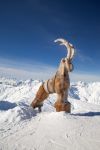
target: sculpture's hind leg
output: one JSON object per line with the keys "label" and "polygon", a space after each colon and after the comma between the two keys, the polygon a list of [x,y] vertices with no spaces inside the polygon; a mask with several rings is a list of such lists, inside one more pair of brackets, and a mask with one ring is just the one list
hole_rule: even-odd
{"label": "sculpture's hind leg", "polygon": [[56,101],[54,105],[54,107],[55,107],[57,112],[64,111],[70,113],[71,111],[71,104],[68,102],[64,103]]}
{"label": "sculpture's hind leg", "polygon": [[[63,93],[58,94],[57,100],[54,105],[54,107],[55,107],[57,112],[64,111],[70,113],[71,111],[71,104],[64,98],[67,98],[67,95],[63,94],[66,92],[61,92]],[[65,100],[65,101],[64,102],[64,100]]]}
{"label": "sculpture's hind leg", "polygon": [[31,106],[34,108],[38,107],[39,109],[40,112],[41,110],[42,105],[43,107],[43,102],[49,95],[45,90],[43,86],[44,85],[41,85],[38,91],[34,100],[32,101]]}

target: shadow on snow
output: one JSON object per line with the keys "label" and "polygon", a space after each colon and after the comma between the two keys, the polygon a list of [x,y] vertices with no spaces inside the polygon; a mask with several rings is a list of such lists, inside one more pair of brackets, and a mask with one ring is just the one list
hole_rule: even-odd
{"label": "shadow on snow", "polygon": [[71,114],[71,115],[78,116],[84,116],[91,117],[96,116],[100,116],[100,112],[90,112],[92,111],[84,113]]}
{"label": "shadow on snow", "polygon": [[12,103],[7,101],[0,101],[0,110],[4,111],[15,108],[17,105],[16,103]]}

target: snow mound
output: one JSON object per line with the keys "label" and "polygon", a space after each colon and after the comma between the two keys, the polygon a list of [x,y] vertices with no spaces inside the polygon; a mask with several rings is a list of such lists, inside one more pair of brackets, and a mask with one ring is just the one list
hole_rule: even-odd
{"label": "snow mound", "polygon": [[18,125],[11,127],[13,126],[6,126],[6,131],[4,127],[0,135],[2,136],[0,144],[1,149],[6,150],[14,150],[12,149],[21,150],[28,150],[26,149],[33,150],[67,150],[65,149],[72,150],[89,150],[87,149],[94,150],[99,150],[100,146],[100,131],[99,129],[100,125],[100,121],[99,117],[94,117],[91,119],[90,117],[86,118],[86,116],[82,117],[77,115],[72,114],[74,115],[67,114],[63,112],[55,113],[56,112],[53,112],[49,113],[43,113],[27,122],[22,123],[24,124],[19,123]]}
{"label": "snow mound", "polygon": [[6,123],[8,122],[9,123],[17,123],[22,121],[28,119],[28,120],[33,117],[36,116],[37,113],[38,112],[34,110],[33,112],[33,110],[30,106],[24,103],[19,103],[19,104],[7,102],[5,100],[4,102],[0,102],[0,117],[1,115],[0,120],[1,123],[7,122]]}

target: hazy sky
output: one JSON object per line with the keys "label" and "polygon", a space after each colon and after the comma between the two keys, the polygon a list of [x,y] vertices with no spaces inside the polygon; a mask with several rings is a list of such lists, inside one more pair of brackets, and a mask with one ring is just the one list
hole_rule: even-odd
{"label": "hazy sky", "polygon": [[73,61],[75,68],[74,72],[71,75],[71,79],[74,81],[78,80],[89,81],[100,81],[100,20],[100,0],[0,0],[0,75],[7,75],[12,76],[12,75],[23,78],[28,78],[32,77],[35,79],[44,79],[48,78],[54,74],[59,64],[61,58],[66,56],[66,49],[58,45],[53,42],[56,38],[62,37],[68,40],[75,46],[76,50],[76,55]]}

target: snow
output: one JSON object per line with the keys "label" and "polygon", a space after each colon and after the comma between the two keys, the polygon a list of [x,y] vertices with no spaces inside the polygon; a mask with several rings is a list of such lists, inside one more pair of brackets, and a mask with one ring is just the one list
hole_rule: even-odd
{"label": "snow", "polygon": [[0,150],[52,150],[66,150],[64,149],[73,150],[99,150],[100,146],[100,82],[87,83],[79,81],[75,83],[71,83],[71,87],[70,87],[68,100],[71,102],[71,114],[63,112],[55,112],[53,105],[56,99],[56,94],[50,95],[48,99],[44,103],[41,114],[37,109],[33,110],[30,106],[30,104],[34,98],[37,91],[39,87],[42,83],[42,81],[34,80],[31,79],[23,81],[18,81],[15,79],[9,79],[2,77],[4,78],[0,78]]}

